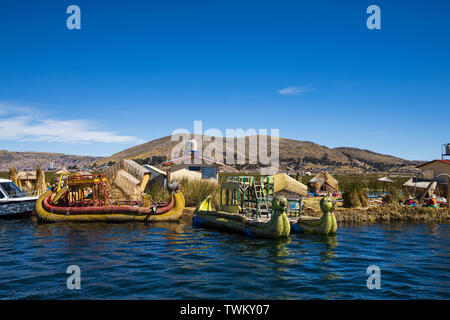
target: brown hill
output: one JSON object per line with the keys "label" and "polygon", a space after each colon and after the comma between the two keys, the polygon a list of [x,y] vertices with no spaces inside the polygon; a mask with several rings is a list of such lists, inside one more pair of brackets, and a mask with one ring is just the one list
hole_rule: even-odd
{"label": "brown hill", "polygon": [[408,161],[397,157],[376,153],[372,151],[368,150],[348,147],[339,147],[332,149],[339,152],[350,158],[356,159],[365,162],[379,162],[391,164],[395,164],[400,165],[406,162],[416,163],[413,161]]}
{"label": "brown hill", "polygon": [[[407,172],[413,171],[415,166],[421,162],[417,161],[409,161],[396,157],[377,153],[372,151],[348,147],[330,148],[308,141],[303,141],[281,138],[279,138],[279,143],[280,165],[282,169],[290,168],[296,170],[301,162],[305,170],[316,171],[326,169],[335,172],[379,172],[384,171]],[[163,156],[170,160],[172,149],[180,142],[176,141],[171,141],[170,135],[122,151],[107,158],[102,159],[97,163],[115,162],[122,159],[140,159],[144,162],[150,163],[152,156]],[[249,142],[249,137],[235,138],[235,145],[245,139],[246,160],[248,158]],[[256,166],[246,165],[242,166],[236,165],[240,169],[256,169]],[[223,147],[223,159],[225,159],[225,147]],[[207,146],[211,142],[204,142],[203,147]],[[214,137],[206,137],[206,139],[210,139],[214,142]],[[268,142],[268,150],[270,150],[270,136]],[[258,135],[256,139],[262,139]]]}

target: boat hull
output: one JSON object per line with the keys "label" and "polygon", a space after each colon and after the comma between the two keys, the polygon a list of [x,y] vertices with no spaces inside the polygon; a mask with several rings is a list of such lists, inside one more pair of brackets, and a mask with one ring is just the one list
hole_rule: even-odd
{"label": "boat hull", "polygon": [[331,234],[335,234],[337,231],[337,223],[336,218],[333,212],[324,212],[320,218],[310,217],[305,216],[300,218],[294,223],[292,223],[291,227],[292,233],[309,233],[325,235]]}
{"label": "boat hull", "polygon": [[[210,205],[204,203],[211,199],[207,199],[195,210],[193,218],[193,225],[203,227],[226,231],[228,232],[235,233],[257,238],[267,238],[272,239],[287,238],[290,233],[290,225],[285,211],[280,214],[272,214],[271,219],[267,222],[254,222],[250,221],[245,217],[239,214],[220,211],[214,211],[210,210]],[[208,210],[203,210],[206,206]]]}
{"label": "boat hull", "polygon": [[4,202],[0,202],[0,219],[14,218],[27,217],[32,215],[35,205],[36,199],[25,200],[17,201],[11,200]]}
{"label": "boat hull", "polygon": [[121,206],[99,207],[64,207],[54,206],[50,204],[51,192],[47,192],[40,197],[36,202],[34,210],[39,221],[44,222],[99,222],[142,222],[146,223],[159,222],[172,222],[179,221],[182,215],[183,210],[185,206],[185,200],[183,195],[179,190],[172,195],[172,201],[168,206],[158,208],[156,212],[152,212],[151,208],[145,208],[134,206]]}

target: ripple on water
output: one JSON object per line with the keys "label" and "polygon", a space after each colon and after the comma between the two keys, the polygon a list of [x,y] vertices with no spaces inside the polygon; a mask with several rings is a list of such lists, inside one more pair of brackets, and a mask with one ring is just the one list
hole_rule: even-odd
{"label": "ripple on water", "polygon": [[[292,235],[288,240],[272,240],[256,239],[193,227],[187,223],[146,225],[140,224],[36,224],[29,220],[2,220],[0,226],[0,298],[5,299],[178,299],[346,299],[424,299],[450,299],[448,272],[450,268],[449,225],[379,225],[341,226],[336,236]],[[82,289],[70,291],[66,288],[67,268],[71,263],[81,267]],[[368,290],[366,268],[374,264],[381,268],[382,290]]]}

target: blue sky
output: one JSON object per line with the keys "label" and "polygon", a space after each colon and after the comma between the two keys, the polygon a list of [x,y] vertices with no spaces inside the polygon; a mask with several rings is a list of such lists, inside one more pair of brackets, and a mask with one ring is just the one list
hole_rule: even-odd
{"label": "blue sky", "polygon": [[[280,137],[312,141],[329,147],[352,146],[411,159],[427,160],[440,157],[440,144],[450,142],[450,3],[446,1],[108,1],[25,1],[0,1],[0,149],[44,151],[107,156],[142,142],[169,135],[177,128],[193,129],[193,120],[202,120],[204,129],[249,128],[280,129]],[[76,3],[81,9],[81,30],[68,30],[66,7]],[[376,3],[381,9],[381,30],[368,30],[366,7]]]}

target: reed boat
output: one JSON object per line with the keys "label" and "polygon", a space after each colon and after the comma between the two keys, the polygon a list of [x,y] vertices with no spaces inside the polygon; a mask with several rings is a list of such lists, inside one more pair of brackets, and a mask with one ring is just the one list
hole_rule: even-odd
{"label": "reed boat", "polygon": [[[39,197],[35,204],[34,211],[39,221],[44,222],[61,222],[65,221],[78,222],[131,222],[136,221],[145,223],[179,221],[181,217],[185,204],[184,196],[179,190],[179,184],[168,184],[168,190],[172,196],[170,202],[164,203],[152,203],[144,201],[138,201],[131,199],[127,201],[113,200],[108,193],[107,179],[105,175],[77,175],[73,176],[69,176],[67,185],[59,190],[50,190]],[[86,192],[87,188],[91,192]]]}
{"label": "reed boat", "polygon": [[296,221],[291,221],[291,233],[311,233],[324,235],[333,234],[337,233],[337,223],[336,218],[333,212],[335,207],[332,201],[327,197],[323,197],[320,202],[320,206],[322,211],[322,215],[318,218],[316,217],[302,216]]}
{"label": "reed boat", "polygon": [[[212,196],[210,196],[200,203],[194,213],[193,220],[194,225],[213,228],[248,235],[253,237],[270,238],[285,238],[289,236],[291,228],[288,215],[298,217],[301,211],[301,197],[306,195],[307,190],[306,186],[285,174],[267,175],[262,175],[258,173],[248,173],[244,175],[222,173],[219,178],[220,186],[220,200],[216,211],[211,209]],[[288,199],[285,194],[290,196]]]}
{"label": "reed boat", "polygon": [[288,237],[290,233],[290,225],[286,213],[287,199],[281,196],[276,196],[272,201],[272,211],[269,218],[265,221],[261,219],[251,219],[238,213],[222,211],[215,211],[211,209],[211,204],[212,196],[208,196],[197,208],[194,213],[193,220],[193,225],[212,228],[250,236],[250,237],[275,239]]}
{"label": "reed boat", "polygon": [[38,199],[38,196],[27,196],[12,180],[8,179],[0,179],[0,218],[15,218],[31,216],[33,212],[36,200]]}

